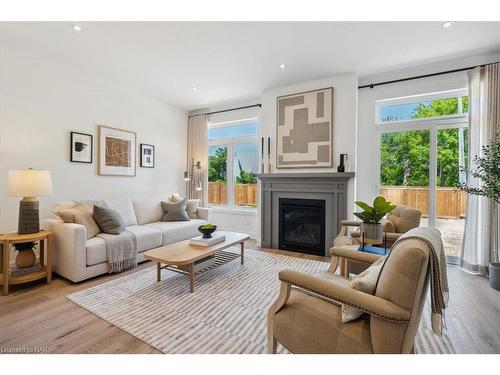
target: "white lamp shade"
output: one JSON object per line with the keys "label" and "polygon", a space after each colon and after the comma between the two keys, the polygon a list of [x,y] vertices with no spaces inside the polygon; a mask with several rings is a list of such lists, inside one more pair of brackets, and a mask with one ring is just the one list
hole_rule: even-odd
{"label": "white lamp shade", "polygon": [[14,197],[35,197],[45,195],[52,195],[53,192],[51,176],[51,172],[46,170],[37,170],[30,169],[26,170],[10,170],[8,176],[8,184],[7,195]]}

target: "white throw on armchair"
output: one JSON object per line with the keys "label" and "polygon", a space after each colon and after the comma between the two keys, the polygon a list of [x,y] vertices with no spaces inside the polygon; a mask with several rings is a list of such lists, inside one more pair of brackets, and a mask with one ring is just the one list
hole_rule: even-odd
{"label": "white throw on armchair", "polygon": [[[138,252],[137,259],[139,263],[144,260],[144,251],[200,235],[197,227],[210,221],[210,212],[209,208],[198,207],[197,216],[189,221],[162,222],[161,218],[163,214],[159,200],[150,199],[144,201],[118,200],[105,201],[108,206],[118,211],[125,221],[127,230],[136,235]],[[83,225],[63,222],[60,218],[45,219],[41,222],[43,228],[54,233],[54,260],[53,268],[56,273],[74,282],[82,281],[99,275],[108,273],[108,267],[105,241],[100,237],[94,237],[87,240],[86,229]],[[56,204],[56,208],[71,208],[76,202],[63,202]]]}

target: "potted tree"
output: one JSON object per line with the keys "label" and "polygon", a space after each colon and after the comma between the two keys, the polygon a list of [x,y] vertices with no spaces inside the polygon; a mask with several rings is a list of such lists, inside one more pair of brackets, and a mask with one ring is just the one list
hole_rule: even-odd
{"label": "potted tree", "polygon": [[[490,199],[493,203],[494,214],[496,214],[500,208],[500,132],[497,132],[495,139],[488,145],[482,147],[482,156],[475,155],[473,161],[477,168],[470,170],[469,175],[481,180],[481,185],[477,187],[473,187],[465,183],[461,183],[458,187],[469,194],[482,196]],[[489,282],[491,287],[500,291],[500,263],[494,262],[489,263]],[[494,231],[490,231],[491,236],[495,235]]]}
{"label": "potted tree", "polygon": [[379,222],[386,214],[393,210],[396,206],[381,196],[377,196],[373,202],[373,206],[361,201],[356,201],[355,204],[361,208],[362,212],[355,212],[354,215],[361,219],[362,223],[360,227],[361,232],[364,236],[365,239],[373,240],[376,243],[382,243],[383,239],[383,225]]}

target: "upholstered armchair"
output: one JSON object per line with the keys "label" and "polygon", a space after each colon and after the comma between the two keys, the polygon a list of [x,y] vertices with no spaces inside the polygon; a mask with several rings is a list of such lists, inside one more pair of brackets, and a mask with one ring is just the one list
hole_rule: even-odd
{"label": "upholstered armchair", "polygon": [[[429,249],[422,240],[412,239],[396,244],[388,257],[380,273],[374,295],[350,288],[348,279],[330,273],[306,274],[290,270],[284,270],[279,273],[281,288],[277,299],[268,311],[268,353],[276,353],[277,342],[293,353],[337,353],[341,354],[368,353],[414,353],[414,342],[424,305],[428,287]],[[343,324],[341,319],[341,304],[347,304],[362,310],[365,314],[357,319]],[[379,259],[376,255],[370,254],[372,259]]]}
{"label": "upholstered armchair", "polygon": [[[404,233],[412,229],[420,226],[422,212],[418,209],[402,205],[397,205],[382,221],[384,234],[387,240],[387,247],[391,247],[398,238]],[[359,227],[361,223],[360,221],[343,220],[341,223],[341,228],[339,233],[334,242],[334,246],[338,246],[350,244],[361,244],[361,234],[359,230],[360,229],[348,232],[349,227]]]}

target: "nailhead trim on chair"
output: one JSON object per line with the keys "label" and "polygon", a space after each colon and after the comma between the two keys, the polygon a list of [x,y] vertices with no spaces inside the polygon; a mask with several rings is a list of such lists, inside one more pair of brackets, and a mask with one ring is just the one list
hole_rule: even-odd
{"label": "nailhead trim on chair", "polygon": [[284,279],[280,280],[290,284],[291,284],[300,288],[328,298],[338,302],[352,306],[361,310],[371,315],[390,321],[400,323],[404,323],[409,322],[409,319],[397,319],[380,314],[367,309],[363,307],[358,306],[350,302],[341,299],[318,291],[291,281]]}

